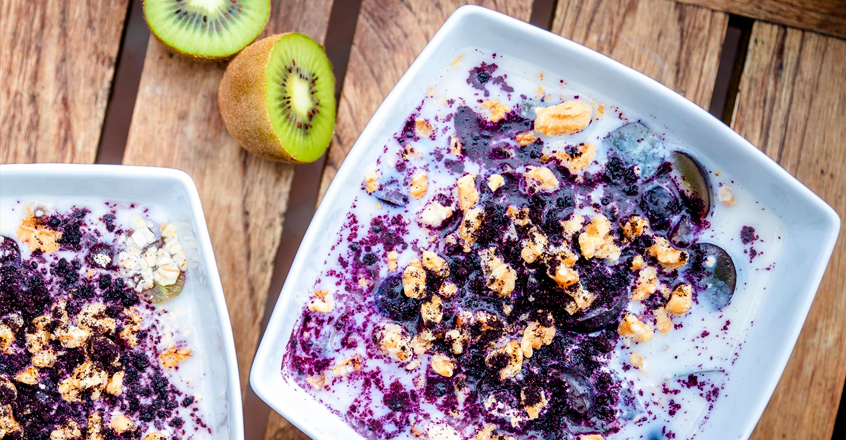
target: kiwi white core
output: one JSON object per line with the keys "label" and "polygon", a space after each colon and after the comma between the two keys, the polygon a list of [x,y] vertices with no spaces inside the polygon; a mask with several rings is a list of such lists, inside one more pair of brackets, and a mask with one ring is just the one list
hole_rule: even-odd
{"label": "kiwi white core", "polygon": [[307,81],[297,76],[291,76],[287,83],[287,87],[289,94],[292,98],[292,108],[302,117],[307,117],[307,114],[314,108],[314,103],[311,98],[310,87]]}

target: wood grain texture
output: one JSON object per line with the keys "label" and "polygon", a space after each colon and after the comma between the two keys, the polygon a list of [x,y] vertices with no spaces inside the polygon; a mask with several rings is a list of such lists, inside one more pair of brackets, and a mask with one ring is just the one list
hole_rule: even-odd
{"label": "wood grain texture", "polygon": [[527,22],[531,16],[532,0],[481,0],[477,1],[445,0],[363,0],[358,21],[343,91],[339,105],[339,111],[334,138],[329,150],[320,190],[321,199],[350,149],[367,123],[383,100],[434,34],[454,10],[467,3],[478,4],[508,14]]}
{"label": "wood grain texture", "polygon": [[96,155],[129,0],[32,1],[28,0],[2,0],[0,6],[0,100],[0,163],[64,162],[94,163]]}
{"label": "wood grain texture", "polygon": [[[229,309],[238,357],[242,391],[246,392],[246,384],[260,332],[260,325],[281,232],[294,167],[257,158],[242,149],[226,130],[218,110],[217,91],[226,63],[198,63],[173,55],[151,37],[148,48],[124,158],[124,164],[163,166],[182,169],[192,176],[199,190]],[[271,18],[262,36],[280,32],[297,31],[305,33],[320,41],[324,38],[332,0],[274,0],[272,4]]]}
{"label": "wood grain texture", "polygon": [[[846,41],[781,26],[756,22],[753,28],[732,121],[732,128],[752,142],[836,209],[842,218],[846,215],[846,158],[843,141],[846,137]],[[843,237],[846,228],[841,228],[841,236],[802,332],[781,380],[752,438],[756,440],[783,439],[831,439],[846,372],[846,248]]]}
{"label": "wood grain texture", "polygon": [[708,109],[713,92],[722,44],[728,21],[727,14],[699,7],[661,0],[560,0],[557,5],[552,31],[604,54],[645,74],[675,90],[703,108]]}
{"label": "wood grain texture", "polygon": [[695,4],[738,15],[787,25],[841,37],[846,37],[846,1],[842,0],[676,0],[683,3]]}

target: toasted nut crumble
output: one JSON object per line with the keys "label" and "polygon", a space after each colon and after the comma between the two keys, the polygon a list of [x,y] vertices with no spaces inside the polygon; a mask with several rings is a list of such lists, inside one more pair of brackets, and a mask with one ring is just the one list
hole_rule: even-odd
{"label": "toasted nut crumble", "polygon": [[604,440],[603,436],[597,434],[593,434],[591,435],[581,435],[579,439],[580,440]]}
{"label": "toasted nut crumble", "polygon": [[362,359],[357,355],[355,355],[343,361],[331,369],[332,373],[336,376],[344,376],[351,373],[356,371],[360,371],[362,367]]}
{"label": "toasted nut crumble", "polygon": [[688,284],[681,284],[673,290],[670,300],[666,303],[666,311],[673,314],[682,315],[688,312],[692,305],[692,287]]}
{"label": "toasted nut crumble", "polygon": [[732,190],[727,186],[722,186],[718,196],[718,200],[727,206],[733,206],[736,202],[735,197]]}
{"label": "toasted nut crumble", "polygon": [[676,269],[685,266],[688,262],[688,255],[686,251],[681,251],[673,248],[667,240],[659,236],[655,236],[653,245],[647,248],[648,253],[656,258],[661,266],[666,269]]}
{"label": "toasted nut crumble", "polygon": [[654,312],[656,319],[656,325],[658,329],[662,334],[666,334],[675,327],[670,317],[669,317],[665,308],[663,307],[658,307]]}
{"label": "toasted nut crumble", "polygon": [[541,230],[535,226],[532,226],[527,233],[528,238],[523,240],[522,243],[523,247],[521,251],[521,258],[528,263],[533,263],[547,251],[548,240]]}
{"label": "toasted nut crumble", "polygon": [[15,338],[14,333],[11,328],[4,324],[0,323],[0,352],[8,354],[12,353],[11,347],[13,343]]}
{"label": "toasted nut crumble", "polygon": [[641,217],[637,216],[632,216],[630,219],[622,224],[622,229],[624,234],[627,238],[632,239],[638,237],[643,234],[644,230],[648,230],[649,225],[647,220]]}
{"label": "toasted nut crumble", "polygon": [[464,252],[469,252],[471,249],[473,244],[476,240],[476,236],[475,233],[481,225],[484,218],[484,211],[480,208],[474,208],[467,211],[459,227],[458,233],[463,242],[463,248]]}
{"label": "toasted nut crumble", "polygon": [[458,137],[454,136],[450,136],[450,149],[454,155],[461,155],[462,153],[462,145]]}
{"label": "toasted nut crumble", "polygon": [[457,287],[454,283],[450,281],[445,281],[442,285],[439,290],[440,295],[445,298],[449,298],[457,292]]}
{"label": "toasted nut crumble", "polygon": [[415,174],[412,178],[411,183],[411,187],[408,193],[413,197],[418,199],[423,197],[426,193],[428,189],[428,175],[423,172]]}
{"label": "toasted nut crumble", "polygon": [[160,359],[163,366],[168,369],[171,369],[177,366],[177,365],[191,356],[191,351],[188,347],[182,348],[178,348],[175,346],[170,346],[165,352],[160,355]]}
{"label": "toasted nut crumble", "polygon": [[375,191],[379,188],[379,174],[375,171],[369,171],[365,176],[365,187],[368,192],[371,193]]}
{"label": "toasted nut crumble", "polygon": [[564,237],[569,240],[577,233],[582,229],[585,220],[583,216],[579,215],[573,215],[567,220],[561,221],[561,225],[563,230]]}
{"label": "toasted nut crumble", "polygon": [[638,255],[637,255],[633,257],[630,269],[633,271],[641,269],[645,267],[645,262],[642,256]]}
{"label": "toasted nut crumble", "polygon": [[151,433],[146,436],[143,440],[167,440],[167,437],[159,433]]}
{"label": "toasted nut crumble", "polygon": [[430,330],[422,330],[416,335],[411,339],[410,345],[414,353],[419,355],[427,352],[432,346],[434,342],[437,338]]}
{"label": "toasted nut crumble", "polygon": [[109,427],[115,431],[120,434],[133,431],[137,428],[136,424],[130,419],[126,416],[122,414],[118,414],[113,417],[109,423]]}
{"label": "toasted nut crumble", "polygon": [[640,270],[638,274],[638,279],[636,280],[631,299],[634,301],[642,301],[654,293],[658,287],[657,270],[653,267],[647,267]]}
{"label": "toasted nut crumble", "polygon": [[425,294],[426,278],[426,274],[421,264],[420,260],[415,258],[409,262],[403,273],[403,285],[404,293],[408,298],[419,299]]}
{"label": "toasted nut crumble", "polygon": [[564,151],[555,152],[553,156],[560,160],[563,166],[567,168],[571,174],[577,175],[585,168],[591,164],[596,154],[596,147],[591,143],[583,143],[578,145],[565,147]]}
{"label": "toasted nut crumble", "polygon": [[548,107],[537,107],[535,110],[537,116],[534,125],[535,131],[548,136],[554,136],[564,134],[572,134],[583,130],[590,123],[591,117],[591,106],[583,101],[575,100],[571,100],[560,104]]}
{"label": "toasted nut crumble", "polygon": [[504,177],[499,174],[492,174],[488,179],[487,185],[494,193],[498,189],[503,186],[504,182]]}
{"label": "toasted nut crumble", "polygon": [[57,356],[51,347],[38,352],[32,357],[32,361],[33,365],[39,368],[52,368],[55,364],[57,360]]}
{"label": "toasted nut crumble", "polygon": [[30,366],[25,369],[13,377],[18,382],[29,385],[33,386],[39,383],[40,378],[39,373],[37,368],[33,366]]}
{"label": "toasted nut crumble", "polygon": [[305,378],[306,382],[310,384],[314,389],[319,390],[323,388],[326,384],[326,376],[324,372],[316,376]]}
{"label": "toasted nut crumble", "polygon": [[438,201],[431,201],[422,211],[419,216],[418,219],[421,224],[434,227],[441,225],[443,221],[450,217],[453,212],[453,208],[441,205]]}
{"label": "toasted nut crumble", "polygon": [[50,339],[50,333],[43,330],[36,330],[35,332],[26,334],[25,337],[27,349],[30,353],[37,353],[42,350],[42,348],[48,344]]}
{"label": "toasted nut crumble", "polygon": [[82,437],[82,433],[79,426],[76,422],[69,418],[62,426],[57,428],[51,432],[50,436],[50,440],[68,440]]}
{"label": "toasted nut crumble", "polygon": [[533,355],[533,350],[539,349],[543,346],[551,344],[556,332],[554,325],[549,327],[542,326],[539,322],[532,320],[524,331],[520,345],[525,358],[531,358]]}
{"label": "toasted nut crumble", "polygon": [[485,362],[488,367],[493,368],[497,365],[501,365],[503,358],[507,364],[499,370],[500,379],[503,380],[516,376],[522,370],[523,356],[523,352],[519,343],[515,340],[511,340],[504,346],[490,352],[486,357]]}
{"label": "toasted nut crumble", "polygon": [[449,267],[446,261],[435,253],[430,251],[422,251],[423,267],[430,270],[441,277],[448,277],[450,272]]}
{"label": "toasted nut crumble", "polygon": [[530,420],[533,420],[538,418],[542,410],[548,405],[548,401],[545,396],[542,390],[540,392],[540,400],[531,405],[526,405],[527,397],[525,390],[521,390],[521,400],[525,406],[525,410]]}
{"label": "toasted nut crumble", "polygon": [[459,206],[462,211],[466,211],[473,207],[479,199],[479,193],[475,186],[475,182],[476,174],[466,174],[457,180],[456,184],[459,203]]}
{"label": "toasted nut crumble", "polygon": [[405,329],[397,324],[391,323],[386,323],[377,328],[374,333],[378,348],[383,355],[387,355],[401,362],[406,362],[410,360],[412,356],[412,349],[410,345],[410,339]]}
{"label": "toasted nut crumble", "polygon": [[536,141],[536,137],[533,131],[528,131],[516,134],[516,139],[517,143],[521,146],[526,146],[531,144]]}
{"label": "toasted nut crumble", "polygon": [[440,323],[443,315],[443,303],[440,297],[436,295],[433,295],[430,301],[423,302],[421,305],[421,316],[424,322],[431,323]]}
{"label": "toasted nut crumble", "polygon": [[422,138],[429,138],[434,134],[434,130],[431,124],[429,124],[426,120],[422,119],[417,119],[415,122],[415,130],[416,134]]}
{"label": "toasted nut crumble", "polygon": [[469,336],[457,329],[449,330],[445,335],[445,341],[451,348],[452,353],[459,355],[464,352],[464,347],[469,341]]}
{"label": "toasted nut crumble", "polygon": [[496,292],[501,297],[508,297],[515,288],[516,280],[516,271],[508,264],[503,262],[496,254],[496,248],[489,248],[481,253],[482,264],[486,277],[486,283],[488,288]]}
{"label": "toasted nut crumble", "polygon": [[90,332],[103,333],[113,333],[116,326],[115,320],[106,315],[106,305],[99,303],[86,305],[77,316],[77,325],[81,328]]}
{"label": "toasted nut crumble", "polygon": [[625,313],[624,317],[618,328],[618,332],[621,336],[628,337],[632,337],[637,342],[646,342],[652,339],[654,331],[641,321],[635,316],[629,313]]}
{"label": "toasted nut crumble", "polygon": [[647,373],[644,362],[643,358],[640,354],[636,352],[632,352],[630,356],[630,363],[644,373]]}
{"label": "toasted nut crumble", "polygon": [[390,251],[387,255],[388,269],[391,271],[396,271],[398,264],[397,265],[398,253],[395,251]]}
{"label": "toasted nut crumble", "polygon": [[447,356],[440,354],[434,354],[431,359],[431,364],[434,371],[440,375],[448,378],[453,376],[455,367],[455,363],[452,359]]}
{"label": "toasted nut crumble", "polygon": [[524,175],[527,185],[531,188],[542,191],[551,191],[558,188],[559,182],[557,178],[548,167],[541,167],[527,166]]}
{"label": "toasted nut crumble", "polygon": [[29,217],[22,221],[17,230],[18,241],[27,243],[30,250],[34,252],[38,250],[44,253],[49,253],[56,252],[59,247],[58,240],[62,237],[62,233],[48,228],[40,223],[40,219],[30,212]]}
{"label": "toasted nut crumble", "polygon": [[314,298],[311,299],[308,305],[309,310],[322,313],[330,313],[334,308],[334,302],[333,293],[328,291],[316,290],[314,293]]}
{"label": "toasted nut crumble", "polygon": [[16,432],[21,429],[20,425],[14,418],[12,407],[10,404],[4,404],[0,406],[0,435],[10,434]]}
{"label": "toasted nut crumble", "polygon": [[599,214],[586,226],[584,231],[580,234],[578,239],[582,254],[586,259],[597,258],[606,259],[609,263],[613,264],[617,262],[620,256],[621,252],[620,248],[614,243],[614,238],[611,234],[611,223],[604,215]]}
{"label": "toasted nut crumble", "polygon": [[90,332],[82,328],[74,326],[68,326],[64,325],[56,329],[53,335],[53,338],[59,340],[62,346],[66,348],[78,348],[83,346],[88,340],[90,336]]}
{"label": "toasted nut crumble", "polygon": [[597,297],[596,294],[587,290],[586,291],[580,282],[575,289],[568,289],[566,293],[573,298],[574,302],[566,307],[565,310],[571,315],[579,311],[590,307]]}
{"label": "toasted nut crumble", "polygon": [[482,107],[490,111],[491,115],[487,118],[491,122],[496,122],[504,118],[505,116],[510,110],[509,108],[501,103],[497,100],[493,99],[494,100],[487,100],[482,102]]}

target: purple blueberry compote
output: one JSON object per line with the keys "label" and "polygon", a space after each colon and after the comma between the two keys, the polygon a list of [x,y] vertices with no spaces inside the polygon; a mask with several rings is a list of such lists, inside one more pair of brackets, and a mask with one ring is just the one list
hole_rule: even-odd
{"label": "purple blueberry compote", "polygon": [[[664,384],[663,404],[646,398],[630,377],[647,370],[641,347],[672,343],[692,309],[717,314],[731,302],[737,277],[734,264],[727,251],[702,239],[713,209],[710,175],[693,154],[675,150],[646,122],[628,120],[622,112],[585,99],[538,93],[538,97],[517,99],[505,73],[495,63],[483,62],[464,72],[462,89],[448,89],[445,98],[433,91],[408,118],[364,177],[360,194],[349,213],[288,345],[282,371],[368,439],[420,438],[443,439],[603,439],[663,417],[681,417],[685,411],[680,388],[697,388],[711,405],[719,393],[707,371],[683,375],[684,381]],[[676,438],[671,427],[643,428],[640,438]]]}

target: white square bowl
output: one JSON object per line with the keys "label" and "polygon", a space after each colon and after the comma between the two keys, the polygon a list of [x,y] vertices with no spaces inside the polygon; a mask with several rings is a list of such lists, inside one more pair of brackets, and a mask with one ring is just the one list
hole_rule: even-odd
{"label": "white square bowl", "polygon": [[447,66],[462,49],[478,48],[530,63],[566,79],[578,87],[591,90],[636,113],[653,116],[698,157],[726,172],[784,223],[783,250],[773,271],[766,301],[760,307],[720,400],[699,432],[699,439],[733,439],[749,437],[775,388],[801,330],[838,236],[840,220],[834,210],[751,144],[701,108],[661,84],[605,56],[563,38],[507,16],[478,7],[468,6],[458,9],[439,30],[379,108],[351,150],[325,196],[300,247],[259,348],[251,371],[251,384],[257,395],[292,423],[316,440],[363,438],[336,415],[283,375],[281,369],[288,341],[334,238],[326,235],[338,230],[361,182],[361,168],[374,159],[373,145],[384,145],[417,105],[428,87],[442,74],[442,69],[429,66]]}
{"label": "white square bowl", "polygon": [[172,222],[187,226],[184,231],[180,226],[181,241],[188,243],[195,242],[196,246],[185,246],[187,259],[198,264],[186,281],[186,294],[200,293],[204,295],[187,298],[203,317],[204,329],[194,329],[207,349],[202,355],[207,363],[208,380],[213,381],[218,394],[207,398],[211,420],[206,421],[213,430],[213,438],[223,440],[244,440],[243,417],[239,377],[232,331],[226,304],[213,252],[198,193],[193,181],[186,173],[173,169],[147,167],[103,165],[37,164],[33,165],[0,165],[0,197],[13,197],[17,199],[65,198],[73,203],[74,198],[87,197],[102,198],[109,201],[122,201],[160,208],[167,212]]}

